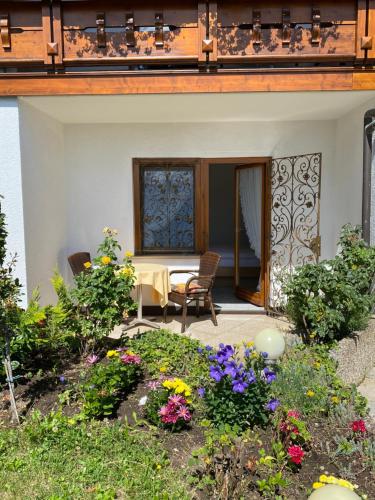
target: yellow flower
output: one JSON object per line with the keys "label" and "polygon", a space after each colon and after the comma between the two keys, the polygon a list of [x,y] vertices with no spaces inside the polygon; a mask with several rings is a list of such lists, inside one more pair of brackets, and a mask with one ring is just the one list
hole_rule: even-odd
{"label": "yellow flower", "polygon": [[353,491],[355,488],[353,484],[346,480],[342,479],[338,479],[337,482],[338,485],[344,487]]}
{"label": "yellow flower", "polygon": [[314,391],[310,390],[309,390],[306,392],[306,396],[310,397],[314,397],[315,393]]}
{"label": "yellow flower", "polygon": [[120,353],[118,351],[114,350],[109,350],[106,355],[109,358],[118,357]]}
{"label": "yellow flower", "polygon": [[314,482],[313,485],[313,489],[318,489],[324,486],[324,483],[320,482]]}
{"label": "yellow flower", "polygon": [[254,341],[250,341],[246,343],[246,347],[253,347],[254,345]]}
{"label": "yellow flower", "polygon": [[159,470],[163,467],[159,464],[157,464],[156,467],[157,470]]}
{"label": "yellow flower", "polygon": [[339,398],[336,396],[332,396],[331,399],[332,403],[337,404],[339,403]]}
{"label": "yellow flower", "polygon": [[257,359],[259,356],[259,354],[255,351],[251,353],[251,358],[253,359]]}
{"label": "yellow flower", "polygon": [[125,257],[128,258],[129,258],[133,257],[133,253],[130,251],[126,251],[125,253]]}
{"label": "yellow flower", "polygon": [[319,369],[321,365],[322,364],[318,361],[315,361],[313,365],[316,369]]}
{"label": "yellow flower", "polygon": [[111,258],[107,256],[103,256],[101,259],[101,261],[103,265],[107,265],[111,262]]}
{"label": "yellow flower", "polygon": [[131,268],[127,267],[123,267],[121,270],[121,274],[125,276],[129,276],[133,275],[133,270]]}
{"label": "yellow flower", "polygon": [[83,264],[86,269],[88,269],[92,267],[92,263],[89,261],[88,261]]}
{"label": "yellow flower", "polygon": [[165,373],[167,371],[167,367],[163,366],[159,368],[161,369],[159,370],[161,373]]}

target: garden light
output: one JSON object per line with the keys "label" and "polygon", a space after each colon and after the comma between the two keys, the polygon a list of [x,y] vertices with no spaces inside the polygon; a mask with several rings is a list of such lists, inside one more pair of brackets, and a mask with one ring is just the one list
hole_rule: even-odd
{"label": "garden light", "polygon": [[350,489],[337,485],[332,484],[328,484],[316,490],[309,496],[309,500],[360,500],[360,498],[355,492]]}
{"label": "garden light", "polygon": [[267,359],[271,361],[275,361],[280,358],[283,354],[285,349],[285,342],[284,337],[281,332],[276,329],[272,328],[267,328],[258,333],[255,338],[255,347],[258,352],[265,352],[269,355]]}

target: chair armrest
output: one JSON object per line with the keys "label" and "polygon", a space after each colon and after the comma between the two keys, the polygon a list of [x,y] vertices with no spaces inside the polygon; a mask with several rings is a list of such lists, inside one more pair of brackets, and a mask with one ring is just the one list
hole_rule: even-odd
{"label": "chair armrest", "polygon": [[198,271],[186,270],[173,270],[169,272],[170,276],[174,274],[192,274],[194,277]]}

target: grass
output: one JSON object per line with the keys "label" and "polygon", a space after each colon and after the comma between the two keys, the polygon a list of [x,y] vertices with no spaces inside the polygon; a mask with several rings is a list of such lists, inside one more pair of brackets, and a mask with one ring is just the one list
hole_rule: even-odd
{"label": "grass", "polygon": [[0,431],[0,498],[5,499],[46,499],[50,500],[83,499],[110,500],[115,498],[147,500],[156,499],[189,499],[187,489],[178,471],[172,469],[165,453],[150,433],[132,429],[119,423],[84,422],[73,425],[69,424],[69,419],[56,414],[45,418],[36,415],[30,423],[24,425],[21,429]]}

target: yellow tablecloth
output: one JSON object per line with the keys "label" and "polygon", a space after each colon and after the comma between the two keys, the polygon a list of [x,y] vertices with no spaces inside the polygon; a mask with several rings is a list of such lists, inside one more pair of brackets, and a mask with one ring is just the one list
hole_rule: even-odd
{"label": "yellow tablecloth", "polygon": [[147,285],[152,287],[153,300],[158,303],[164,308],[168,302],[168,294],[171,290],[169,271],[167,267],[162,265],[149,263],[133,263],[135,270],[136,286]]}

